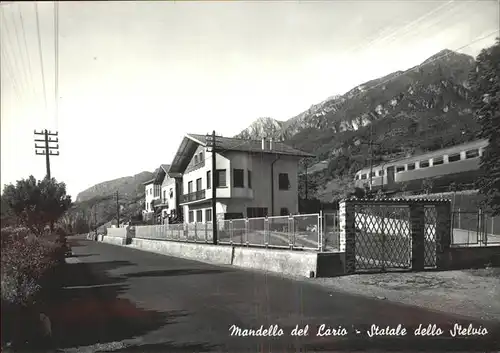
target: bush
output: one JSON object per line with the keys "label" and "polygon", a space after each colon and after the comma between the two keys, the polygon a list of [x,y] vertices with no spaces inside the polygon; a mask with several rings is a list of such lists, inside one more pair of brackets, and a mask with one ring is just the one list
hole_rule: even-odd
{"label": "bush", "polygon": [[65,236],[61,232],[47,233],[42,236],[36,236],[26,229],[22,228],[2,228],[1,233],[2,244],[1,251],[1,283],[2,305],[2,344],[13,339],[14,345],[20,344],[37,336],[39,322],[38,315],[39,304],[44,302],[46,298],[52,297],[59,284],[54,275],[58,265],[64,262],[65,246]]}
{"label": "bush", "polygon": [[57,236],[51,235],[44,237],[35,237],[22,229],[14,230],[2,231],[1,268],[1,281],[2,301],[8,303],[15,305],[27,306],[31,304],[41,288],[40,286],[44,276],[53,268],[55,268],[64,258],[64,244],[60,242]]}

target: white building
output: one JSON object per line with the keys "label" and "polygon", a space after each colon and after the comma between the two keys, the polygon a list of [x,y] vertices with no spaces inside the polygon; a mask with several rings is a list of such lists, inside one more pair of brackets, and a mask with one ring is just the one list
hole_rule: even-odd
{"label": "white building", "polygon": [[[282,143],[264,140],[260,141],[218,137],[217,141],[218,151],[216,155],[216,211],[218,220],[235,218],[272,216],[294,214],[298,213],[298,163],[301,158],[314,156],[305,152],[294,149]],[[212,190],[212,164],[210,147],[207,147],[204,135],[186,134],[169,169],[169,173],[182,174],[182,191],[179,204],[183,209],[184,223],[200,222],[210,222],[212,218],[211,210]]]}
{"label": "white building", "polygon": [[154,219],[154,223],[163,223],[167,219],[171,222],[176,221],[181,215],[179,212],[179,198],[182,180],[182,174],[170,173],[169,170],[170,166],[163,163],[157,171],[154,178],[144,183],[145,187],[145,208],[143,211],[143,220],[149,220]]}

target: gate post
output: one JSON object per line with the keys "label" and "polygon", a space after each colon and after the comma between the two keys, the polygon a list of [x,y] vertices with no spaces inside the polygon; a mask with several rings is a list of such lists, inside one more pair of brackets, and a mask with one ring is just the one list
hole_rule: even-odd
{"label": "gate post", "polygon": [[435,205],[437,218],[436,223],[436,265],[438,269],[445,269],[447,266],[447,259],[451,243],[451,204],[449,200],[445,200]]}
{"label": "gate post", "polygon": [[339,241],[339,248],[340,252],[344,252],[345,256],[344,270],[346,274],[351,274],[355,272],[355,238],[356,234],[355,223],[355,211],[354,202],[349,200],[342,200],[339,204],[339,224],[340,228]]}
{"label": "gate post", "polygon": [[424,270],[425,266],[425,212],[424,205],[413,201],[410,205],[410,228],[412,244],[411,255],[411,269],[415,271],[419,271]]}

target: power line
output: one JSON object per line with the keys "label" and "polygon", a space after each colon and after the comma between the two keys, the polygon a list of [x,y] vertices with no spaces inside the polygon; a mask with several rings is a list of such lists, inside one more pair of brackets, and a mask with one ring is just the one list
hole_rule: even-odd
{"label": "power line", "polygon": [[[2,16],[4,25],[7,36],[7,40],[12,50],[11,50],[14,55],[14,59],[13,61],[14,63],[12,67],[16,69],[17,70],[13,70],[13,76],[15,76],[15,72],[19,71],[21,74],[18,76],[21,76],[21,81],[19,82],[23,85],[18,84],[16,85],[20,88],[22,95],[20,96],[25,97],[24,90],[25,92],[24,87],[26,83],[22,81],[26,81],[26,76],[22,74],[24,73],[23,70],[19,70],[18,67],[18,60],[15,60],[14,46],[11,41],[10,38],[10,32],[8,28],[8,23],[5,16],[3,8],[1,12]],[[4,55],[10,60],[10,56],[5,53]]]}
{"label": "power line", "polygon": [[59,109],[58,105],[59,97],[59,2],[54,0],[54,46],[55,54],[54,52],[55,62],[55,103],[55,124],[57,129],[58,123],[58,119]]}
{"label": "power line", "polygon": [[48,110],[47,105],[47,99],[45,83],[44,67],[43,62],[43,57],[40,32],[39,18],[37,2],[34,2],[36,18],[36,24],[38,41],[39,51],[39,55],[41,67],[42,80],[43,86],[44,99],[46,112],[46,114]]}
{"label": "power line", "polygon": [[[32,92],[34,93],[32,76],[30,71],[28,75],[26,72],[26,69],[27,65],[25,64],[24,57],[21,47],[22,47],[19,36],[13,13],[12,14],[12,20],[14,27],[15,35],[21,59],[21,64],[23,68],[23,73],[28,79],[26,80],[28,85],[29,86],[30,86]],[[29,57],[28,55],[28,59],[29,61]],[[28,53],[25,54],[29,55]]]}
{"label": "power line", "polygon": [[[21,10],[20,12],[19,10],[20,22],[21,20],[21,26],[23,37],[26,55],[27,55],[28,69],[28,71],[30,78],[33,79],[33,75],[32,73],[30,56],[27,44],[25,28],[24,27],[24,21]],[[36,93],[34,87],[33,81],[31,79],[33,93],[34,93],[34,96],[36,96]]]}

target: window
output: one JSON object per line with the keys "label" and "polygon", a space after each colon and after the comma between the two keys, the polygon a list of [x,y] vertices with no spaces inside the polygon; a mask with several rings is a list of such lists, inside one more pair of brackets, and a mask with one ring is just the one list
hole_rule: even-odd
{"label": "window", "polygon": [[289,190],[290,188],[290,184],[289,180],[288,175],[287,173],[280,173],[278,183],[279,181],[279,190]]}
{"label": "window", "polygon": [[192,193],[193,191],[193,183],[194,182],[190,181],[188,183],[188,194]]}
{"label": "window", "polygon": [[288,208],[281,208],[280,211],[280,215],[283,216],[288,216],[290,214],[288,210]]}
{"label": "window", "polygon": [[479,155],[479,151],[478,149],[474,149],[472,150],[466,151],[466,159],[468,159],[477,158]]}
{"label": "window", "polygon": [[212,220],[212,209],[206,209],[205,212],[205,222],[211,222]]}
{"label": "window", "polygon": [[244,187],[244,170],[242,169],[233,169],[233,187],[242,188]]}
{"label": "window", "polygon": [[198,222],[202,222],[202,210],[197,210],[196,213],[196,221]]}
{"label": "window", "polygon": [[440,165],[444,163],[443,158],[444,157],[437,157],[433,159],[433,166],[438,165]]}
{"label": "window", "polygon": [[224,169],[222,170],[217,170],[216,173],[216,186],[217,188],[222,187],[226,187],[226,170]]}
{"label": "window", "polygon": [[189,211],[189,223],[193,223],[194,221],[194,213],[193,211]]}
{"label": "window", "polygon": [[362,174],[361,177],[362,180],[366,180],[367,178],[367,174]]}
{"label": "window", "polygon": [[163,199],[165,202],[166,198],[166,190],[163,190]]}
{"label": "window", "polygon": [[194,158],[194,165],[197,165],[198,163],[198,155],[195,155]]}
{"label": "window", "polygon": [[459,153],[457,154],[449,155],[448,158],[448,162],[453,162],[460,161],[461,157]]}
{"label": "window", "polygon": [[268,213],[268,212],[267,208],[249,207],[247,209],[247,217],[250,218],[257,218],[266,217]]}
{"label": "window", "polygon": [[415,168],[415,163],[410,163],[409,165],[408,163],[407,170],[414,170]]}
{"label": "window", "polygon": [[199,155],[199,163],[202,163],[203,161],[203,152],[200,152]]}
{"label": "window", "polygon": [[376,173],[375,172],[371,172],[371,176],[374,177],[376,176]]}
{"label": "window", "polygon": [[359,180],[359,175],[355,175],[355,180]]}
{"label": "window", "polygon": [[429,167],[429,161],[427,160],[423,160],[425,161],[420,161],[419,164],[419,168],[425,168]]}
{"label": "window", "polygon": [[397,166],[396,169],[396,173],[402,172],[405,171],[405,166]]}
{"label": "window", "polygon": [[170,188],[169,193],[170,198],[173,198],[173,188]]}
{"label": "window", "polygon": [[248,175],[248,188],[250,188],[251,190],[252,186],[252,180],[251,175],[252,177],[252,173],[249,169],[247,173]]}
{"label": "window", "polygon": [[212,180],[211,171],[207,171],[207,189],[210,189],[211,188],[211,184]]}
{"label": "window", "polygon": [[146,211],[148,211],[148,203],[145,204],[146,207]]}
{"label": "window", "polygon": [[378,173],[379,176],[383,176],[384,174],[384,170],[379,170]]}
{"label": "window", "polygon": [[199,178],[197,179],[196,180],[196,189],[197,187],[196,191],[201,191],[202,189],[202,180],[203,179]]}

